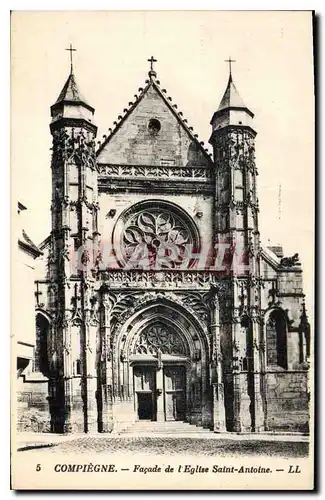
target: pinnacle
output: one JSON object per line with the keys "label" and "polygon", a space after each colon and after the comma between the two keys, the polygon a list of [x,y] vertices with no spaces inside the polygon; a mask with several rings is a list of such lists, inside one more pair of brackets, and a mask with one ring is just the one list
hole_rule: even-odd
{"label": "pinnacle", "polygon": [[87,102],[80,92],[75,79],[74,73],[71,71],[68,78],[59,95],[56,101],[56,103],[64,101],[75,101],[82,102],[86,104],[88,104]]}
{"label": "pinnacle", "polygon": [[219,107],[217,111],[220,111],[231,107],[234,108],[247,108],[242,99],[234,83],[233,82],[231,73],[230,73],[228,82],[227,87],[220,103]]}

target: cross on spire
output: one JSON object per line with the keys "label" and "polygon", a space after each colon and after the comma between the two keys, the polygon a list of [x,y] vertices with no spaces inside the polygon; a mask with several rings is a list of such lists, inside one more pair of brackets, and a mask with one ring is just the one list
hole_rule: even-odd
{"label": "cross on spire", "polygon": [[150,71],[154,71],[153,64],[154,62],[158,62],[157,61],[152,55],[150,59],[148,59],[148,62],[150,62]]}
{"label": "cross on spire", "polygon": [[72,74],[73,71],[73,62],[72,53],[77,50],[73,48],[71,43],[70,42],[70,47],[68,49],[64,49],[70,52],[70,68]]}
{"label": "cross on spire", "polygon": [[229,63],[229,72],[230,76],[232,75],[232,71],[231,64],[232,63],[237,61],[231,59],[231,56],[228,57],[230,58],[224,61]]}

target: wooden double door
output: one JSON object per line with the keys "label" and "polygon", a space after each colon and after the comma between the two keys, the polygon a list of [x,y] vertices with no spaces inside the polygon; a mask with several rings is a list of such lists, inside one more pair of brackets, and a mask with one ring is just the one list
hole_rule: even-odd
{"label": "wooden double door", "polygon": [[163,405],[164,417],[166,421],[184,420],[186,413],[186,371],[184,366],[174,365],[166,365],[161,368],[162,372],[158,373],[158,369],[148,366],[138,366],[134,368],[135,407],[138,420],[157,420],[157,409],[159,405]]}

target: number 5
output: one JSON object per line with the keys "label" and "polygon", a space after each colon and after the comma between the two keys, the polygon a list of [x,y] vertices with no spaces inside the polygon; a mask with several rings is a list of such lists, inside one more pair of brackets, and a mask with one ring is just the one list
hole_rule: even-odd
{"label": "number 5", "polygon": [[42,465],[38,464],[36,466],[36,471],[40,471],[41,470],[41,466]]}

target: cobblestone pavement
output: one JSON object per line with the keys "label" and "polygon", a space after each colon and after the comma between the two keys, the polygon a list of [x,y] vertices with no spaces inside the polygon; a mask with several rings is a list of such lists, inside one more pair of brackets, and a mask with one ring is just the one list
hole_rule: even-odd
{"label": "cobblestone pavement", "polygon": [[293,457],[303,457],[308,456],[309,442],[277,441],[260,441],[256,440],[242,441],[231,441],[224,439],[207,439],[180,437],[132,437],[128,438],[110,437],[95,437],[87,436],[69,440],[65,442],[29,445],[20,447],[18,451],[28,454],[35,452],[47,454],[52,453],[78,453],[83,454],[96,453],[108,455],[121,454],[172,455],[188,454],[199,456],[254,456]]}

